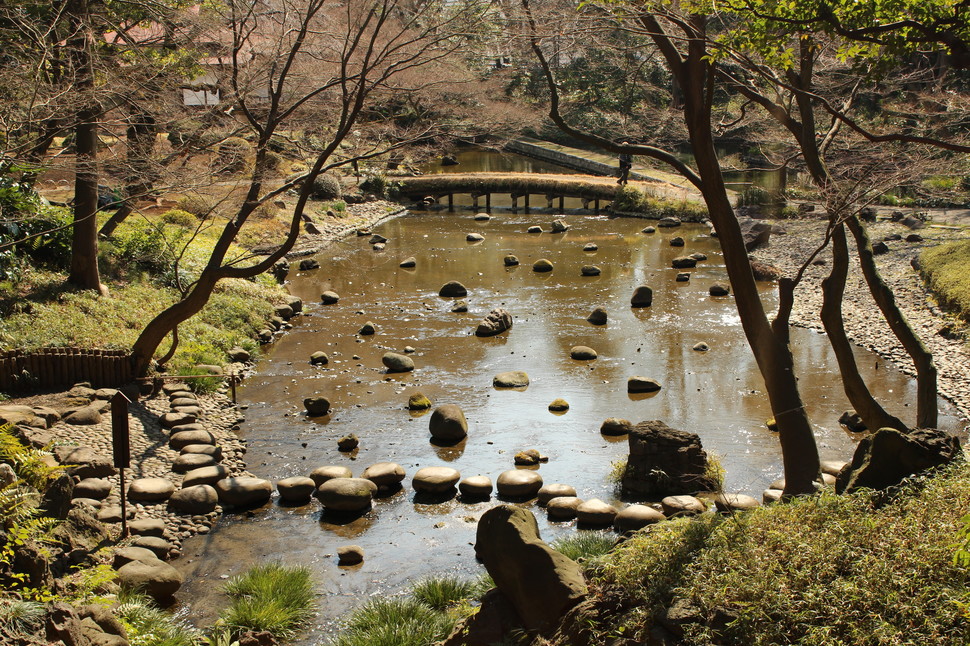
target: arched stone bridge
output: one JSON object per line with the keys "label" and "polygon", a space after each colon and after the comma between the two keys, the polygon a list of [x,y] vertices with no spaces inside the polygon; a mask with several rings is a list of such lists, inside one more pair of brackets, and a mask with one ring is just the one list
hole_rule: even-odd
{"label": "arched stone bridge", "polygon": [[[531,174],[515,173],[463,173],[459,174],[438,174],[414,177],[400,177],[393,180],[402,196],[415,201],[428,203],[435,202],[445,204],[449,209],[453,208],[453,198],[455,194],[469,194],[473,201],[473,208],[479,208],[479,200],[484,198],[484,209],[490,208],[492,194],[502,194],[511,196],[513,209],[517,208],[521,199],[525,209],[536,207],[554,208],[555,201],[562,210],[564,198],[577,198],[583,201],[584,208],[600,209],[600,202],[613,202],[619,189],[615,178],[580,175]],[[631,182],[630,187],[645,188],[651,183],[641,182]]]}

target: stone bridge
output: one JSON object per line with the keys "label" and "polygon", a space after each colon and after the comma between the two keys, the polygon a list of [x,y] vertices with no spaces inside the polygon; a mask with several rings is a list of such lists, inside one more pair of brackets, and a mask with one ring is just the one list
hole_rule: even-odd
{"label": "stone bridge", "polygon": [[[460,174],[439,174],[415,177],[401,177],[393,179],[402,196],[423,204],[442,203],[452,210],[454,194],[469,194],[473,201],[473,208],[479,208],[479,200],[483,198],[486,211],[491,207],[491,195],[503,194],[511,196],[513,210],[518,208],[520,199],[524,208],[528,210],[532,206],[552,209],[558,199],[558,209],[563,209],[564,198],[577,198],[582,200],[584,209],[592,208],[598,212],[601,203],[609,203],[614,200],[619,189],[614,178],[604,178],[580,175],[533,174],[512,173],[464,173]],[[536,198],[537,204],[532,204],[532,198]],[[632,187],[640,182],[630,182]]]}

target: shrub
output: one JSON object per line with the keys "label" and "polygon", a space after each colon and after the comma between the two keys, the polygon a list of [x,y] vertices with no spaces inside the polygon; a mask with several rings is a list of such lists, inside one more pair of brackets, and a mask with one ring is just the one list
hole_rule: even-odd
{"label": "shrub", "polygon": [[216,209],[216,203],[207,197],[199,194],[191,194],[183,197],[177,202],[177,209],[190,213],[201,219],[206,219],[212,215]]}
{"label": "shrub", "polygon": [[362,193],[371,194],[383,198],[387,196],[388,186],[388,181],[385,175],[379,174],[368,174],[360,183],[359,188]]}
{"label": "shrub", "polygon": [[164,223],[184,228],[193,228],[197,225],[197,220],[194,214],[184,210],[178,209],[172,209],[162,214],[161,219]]}
{"label": "shrub", "polygon": [[698,616],[715,620],[686,626],[685,644],[882,644],[963,644],[969,626],[965,607],[970,595],[970,571],[954,562],[954,540],[970,502],[970,474],[962,461],[933,473],[916,477],[890,492],[862,492],[850,495],[826,493],[729,516],[706,514],[695,519],[673,520],[658,524],[625,542],[604,561],[598,583],[616,607],[638,608],[621,619],[604,618],[604,623],[631,636],[647,634],[655,616],[681,599],[689,601]]}
{"label": "shrub", "polygon": [[324,173],[319,175],[314,179],[313,184],[312,197],[319,200],[335,200],[340,198],[342,194],[341,184],[338,177],[329,173]]}
{"label": "shrub", "polygon": [[315,597],[311,581],[311,570],[305,566],[285,566],[279,562],[257,564],[244,574],[229,580],[224,589],[231,599],[230,606],[221,617],[223,624],[237,632],[249,630],[270,632],[276,638],[290,638],[310,621],[314,613]]}

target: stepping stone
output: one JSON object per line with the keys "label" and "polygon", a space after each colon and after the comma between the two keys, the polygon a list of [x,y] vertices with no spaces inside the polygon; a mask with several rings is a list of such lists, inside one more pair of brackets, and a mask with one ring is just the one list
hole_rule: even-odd
{"label": "stepping stone", "polygon": [[141,561],[150,562],[159,560],[155,552],[144,547],[129,546],[116,549],[112,556],[112,568],[116,570],[133,561]]}
{"label": "stepping stone", "polygon": [[635,531],[651,524],[662,521],[666,518],[663,513],[649,506],[645,505],[634,504],[626,507],[618,512],[614,519],[614,526],[616,530],[620,532]]}
{"label": "stepping stone", "polygon": [[457,281],[449,281],[442,286],[439,291],[439,297],[446,297],[459,298],[467,296],[467,290],[464,285]]}
{"label": "stepping stone", "polygon": [[154,553],[157,558],[164,560],[168,555],[172,546],[168,541],[163,538],[151,536],[138,536],[132,542],[132,546],[139,547],[149,550]]}
{"label": "stepping stone", "polygon": [[446,493],[452,491],[461,478],[459,471],[450,467],[437,466],[439,467],[425,467],[417,471],[413,477],[412,484],[413,489],[418,492],[437,494]]}
{"label": "stepping stone", "polygon": [[317,488],[317,486],[312,478],[301,476],[296,476],[283,479],[277,482],[277,491],[279,492],[281,500],[292,503],[304,503],[309,502]]}
{"label": "stepping stone", "polygon": [[373,481],[380,488],[387,488],[399,486],[405,477],[405,470],[399,464],[392,462],[380,462],[366,468],[360,477]]}
{"label": "stepping stone", "polygon": [[547,259],[539,259],[534,263],[533,268],[534,272],[542,273],[551,272],[554,267],[552,263]]}
{"label": "stepping stone", "polygon": [[546,505],[547,513],[550,519],[559,520],[569,520],[576,517],[578,506],[583,502],[580,498],[574,497],[562,496],[550,499]]}
{"label": "stepping stone", "polygon": [[463,497],[474,498],[486,498],[490,497],[493,490],[493,485],[491,479],[486,476],[472,476],[463,479],[458,483],[458,488]]}
{"label": "stepping stone", "polygon": [[98,500],[102,500],[110,494],[112,487],[112,483],[106,479],[98,478],[86,478],[74,485],[72,498],[88,498]]}
{"label": "stepping stone", "polygon": [[214,465],[216,462],[213,456],[201,453],[187,453],[179,456],[172,464],[171,468],[174,473],[186,473],[195,469]]}
{"label": "stepping stone", "polygon": [[364,551],[362,547],[358,545],[346,545],[337,548],[338,562],[338,566],[349,566],[361,563],[364,559]]}
{"label": "stepping stone", "polygon": [[230,473],[228,468],[223,465],[218,464],[191,470],[186,473],[182,481],[182,487],[186,488],[197,485],[208,484],[212,485],[218,481],[229,477]]}
{"label": "stepping stone", "polygon": [[631,307],[635,308],[639,308],[651,306],[652,304],[653,293],[651,288],[647,286],[640,286],[635,289],[632,297],[631,298]]}
{"label": "stepping stone", "polygon": [[252,477],[234,477],[218,480],[214,486],[218,494],[219,501],[223,504],[235,507],[250,507],[264,504],[270,499],[273,489],[272,485],[268,480]]}
{"label": "stepping stone", "polygon": [[615,436],[626,435],[633,431],[634,425],[629,420],[612,417],[605,419],[600,428],[600,433],[609,436]]}
{"label": "stepping stone", "polygon": [[329,363],[329,357],[325,352],[321,351],[317,351],[310,355],[309,362],[312,365],[325,365]]}
{"label": "stepping stone", "polygon": [[207,444],[191,444],[182,448],[180,452],[182,455],[193,454],[201,454],[211,456],[215,462],[221,461],[222,457],[222,451],[221,447]]}
{"label": "stepping stone", "polygon": [[629,377],[628,380],[627,387],[628,393],[649,393],[661,390],[661,385],[656,380],[640,376]]}
{"label": "stepping stone", "polygon": [[202,515],[214,511],[219,501],[219,497],[215,488],[208,484],[202,484],[182,488],[174,493],[169,500],[169,507],[175,511],[187,515]]}
{"label": "stepping stone", "polygon": [[580,345],[572,347],[570,351],[570,357],[575,360],[595,360],[598,356],[595,350],[589,347]]}
{"label": "stepping stone", "polygon": [[552,499],[560,497],[576,497],[577,492],[575,488],[570,485],[555,483],[542,486],[537,493],[539,506],[546,506]]}
{"label": "stepping stone", "polygon": [[193,431],[184,431],[172,434],[169,439],[168,443],[170,448],[177,451],[181,451],[184,447],[192,445],[215,445],[215,437],[211,432],[203,430],[197,430]]}
{"label": "stepping stone", "polygon": [[608,319],[608,315],[605,309],[601,307],[596,307],[586,319],[589,323],[596,325],[605,325]]}
{"label": "stepping stone", "polygon": [[526,387],[531,383],[528,374],[524,371],[507,371],[493,376],[493,387],[498,388],[522,388]]}
{"label": "stepping stone", "polygon": [[159,421],[164,428],[170,429],[176,426],[187,424],[195,423],[198,419],[196,415],[176,412],[164,413],[159,417]]}
{"label": "stepping stone", "polygon": [[532,498],[537,495],[543,484],[542,477],[537,471],[515,469],[501,473],[497,480],[497,488],[499,496],[504,496],[512,498]]}
{"label": "stepping stone", "polygon": [[694,515],[706,511],[707,507],[703,502],[694,496],[683,495],[665,497],[661,501],[663,512],[666,517],[690,515]]}
{"label": "stepping stone", "polygon": [[459,441],[467,436],[468,425],[462,410],[457,404],[445,404],[435,409],[430,418],[429,425],[431,436],[435,439],[448,442],[453,441]]}
{"label": "stepping stone", "polygon": [[122,587],[140,590],[147,594],[160,603],[166,603],[176,594],[183,582],[182,576],[174,567],[160,560],[152,562],[146,561],[133,561],[120,568],[117,573],[119,583]]}
{"label": "stepping stone", "polygon": [[308,475],[314,482],[317,488],[328,480],[338,478],[352,478],[352,472],[350,468],[343,466],[332,466],[329,465],[318,467]]}
{"label": "stepping stone", "polygon": [[591,525],[611,525],[618,511],[615,507],[599,499],[595,498],[581,503],[576,509],[578,522]]}
{"label": "stepping stone", "polygon": [[334,478],[324,482],[317,488],[316,495],[318,499],[328,511],[349,512],[359,512],[370,508],[374,494],[378,492],[378,486],[371,481],[363,478]]}
{"label": "stepping stone", "polygon": [[161,537],[164,533],[166,525],[162,519],[148,518],[133,520],[127,524],[130,531],[133,535],[154,536]]}
{"label": "stepping stone", "polygon": [[127,499],[130,501],[145,502],[158,502],[166,500],[170,497],[175,490],[175,485],[170,481],[164,478],[156,477],[149,478],[140,478],[132,481],[127,492]]}
{"label": "stepping stone", "polygon": [[749,510],[759,507],[760,503],[754,498],[750,496],[742,494],[720,493],[715,497],[714,502],[717,509],[722,512],[739,511]]}

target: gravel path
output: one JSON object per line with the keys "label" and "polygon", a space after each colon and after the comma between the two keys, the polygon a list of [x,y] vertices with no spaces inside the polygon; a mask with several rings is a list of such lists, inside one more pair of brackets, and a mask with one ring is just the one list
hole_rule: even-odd
{"label": "gravel path", "polygon": [[[970,371],[970,350],[962,335],[940,335],[941,330],[964,328],[955,317],[941,310],[911,264],[922,249],[952,240],[970,238],[970,228],[929,226],[919,231],[923,242],[904,242],[905,237],[914,232],[899,224],[883,221],[869,225],[870,238],[874,242],[899,233],[904,240],[886,241],[890,252],[877,256],[877,263],[884,278],[892,288],[902,311],[932,352],[938,369],[940,394],[952,402],[964,417],[970,418],[970,381],[966,376]],[[850,266],[844,309],[847,333],[852,341],[892,361],[905,373],[915,375],[913,363],[891,331],[871,297],[857,261]],[[793,275],[822,238],[825,223],[817,220],[790,220],[777,223],[789,232],[785,236],[773,236],[769,245],[753,254],[759,260],[773,264],[783,270],[785,275]],[[821,282],[831,269],[831,253],[826,249],[819,257],[826,264],[809,268],[801,285],[797,289],[791,323],[807,328],[822,329],[818,314],[822,303]]]}

